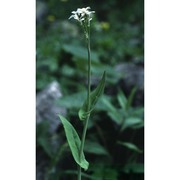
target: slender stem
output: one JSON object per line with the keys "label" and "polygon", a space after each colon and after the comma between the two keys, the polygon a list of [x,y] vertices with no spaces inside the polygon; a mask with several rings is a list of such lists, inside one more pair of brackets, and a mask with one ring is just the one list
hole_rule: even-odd
{"label": "slender stem", "polygon": [[88,33],[89,35],[88,40],[86,41],[88,41],[87,45],[88,51],[88,95],[87,93],[88,99],[88,108],[87,108],[89,112],[90,108],[90,99],[91,85],[91,61],[90,46],[90,33]]}
{"label": "slender stem", "polygon": [[[89,117],[89,115],[85,121],[85,126],[84,126],[82,138],[80,150],[80,159],[82,159],[83,152],[85,140],[87,129]],[[78,165],[78,180],[81,180],[81,167],[82,166]]]}
{"label": "slender stem", "polygon": [[78,180],[81,180],[81,167],[82,166],[78,165]]}
{"label": "slender stem", "polygon": [[[88,105],[87,108],[87,112],[91,111],[90,110],[90,101],[91,85],[91,60],[90,45],[90,27],[88,27],[88,34],[87,41],[88,57],[88,81],[87,96]],[[79,158],[80,156],[80,161],[81,161],[83,153],[84,146],[86,135],[88,124],[90,114],[88,114],[85,121],[82,137],[80,151]],[[78,180],[81,180],[81,166],[78,165]]]}

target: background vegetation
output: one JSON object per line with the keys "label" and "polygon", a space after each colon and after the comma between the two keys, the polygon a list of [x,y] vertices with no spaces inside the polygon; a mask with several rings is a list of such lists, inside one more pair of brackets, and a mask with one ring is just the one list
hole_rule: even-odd
{"label": "background vegetation", "polygon": [[[90,6],[96,13],[92,21],[91,34],[92,64],[92,82],[94,86],[105,69],[107,72],[107,79],[105,93],[98,104],[90,122],[87,136],[87,140],[85,149],[86,159],[91,163],[88,171],[84,173],[84,179],[107,180],[114,180],[125,179],[129,180],[144,179],[144,107],[144,94],[143,87],[138,86],[137,82],[126,84],[126,77],[133,72],[125,71],[126,74],[122,73],[118,67],[123,64],[127,64],[137,68],[143,69],[144,61],[143,56],[144,42],[143,38],[144,32],[144,4],[143,0],[108,0],[104,1],[100,0],[96,1],[91,0],[87,1],[79,0],[44,0],[36,2],[45,4],[43,14],[37,17],[36,42],[37,56],[36,69],[36,89],[37,93],[44,89],[50,83],[54,80],[58,81],[61,87],[63,97],[57,99],[57,103],[67,109],[67,119],[71,120],[73,125],[79,130],[80,135],[82,132],[82,125],[78,120],[77,112],[82,105],[85,94],[87,55],[83,34],[78,23],[68,19],[72,11],[78,8]],[[41,170],[44,175],[42,179],[59,180],[76,179],[76,165],[73,160],[66,140],[64,131],[61,125],[53,135],[49,133],[48,129],[49,125],[47,120],[43,120],[37,127],[37,166],[39,161],[43,161],[45,165]],[[50,143],[53,138],[58,138],[57,149]]]}

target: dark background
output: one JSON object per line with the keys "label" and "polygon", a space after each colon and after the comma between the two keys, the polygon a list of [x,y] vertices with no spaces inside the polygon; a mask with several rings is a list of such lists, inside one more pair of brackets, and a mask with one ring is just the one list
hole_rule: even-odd
{"label": "dark background", "polygon": [[68,19],[72,11],[80,8],[89,6],[96,12],[91,23],[92,76],[92,88],[96,86],[104,70],[108,71],[105,92],[92,115],[88,130],[85,151],[86,159],[90,162],[90,166],[83,179],[112,180],[125,179],[129,180],[144,179],[144,82],[144,4],[143,0],[117,0],[97,1],[49,0],[37,1],[36,20],[36,81],[37,102],[36,103],[37,114],[36,147],[36,170],[37,180],[51,179],[56,180],[76,179],[76,164],[73,159],[67,143],[63,127],[57,117],[57,113],[61,113],[66,116],[81,135],[83,126],[78,119],[77,113],[83,102],[85,97],[86,83],[87,54],[82,29],[77,21]]}

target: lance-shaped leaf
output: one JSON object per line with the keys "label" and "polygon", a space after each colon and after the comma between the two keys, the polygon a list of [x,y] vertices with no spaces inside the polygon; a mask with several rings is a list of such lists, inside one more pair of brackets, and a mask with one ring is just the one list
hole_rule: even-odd
{"label": "lance-shaped leaf", "polygon": [[105,85],[106,72],[104,71],[102,78],[97,86],[94,91],[91,92],[90,97],[90,106],[88,111],[88,103],[87,98],[85,101],[83,105],[79,111],[79,114],[78,112],[80,120],[84,120],[88,117],[86,116],[89,116],[91,112],[94,108],[100,96],[103,94]]}
{"label": "lance-shaped leaf", "polygon": [[133,151],[140,153],[144,152],[135,145],[135,144],[129,142],[125,142],[119,141],[117,143],[124,146],[125,147]]}
{"label": "lance-shaped leaf", "polygon": [[80,158],[79,152],[80,152],[81,141],[76,131],[72,125],[67,119],[60,115],[59,114],[59,118],[60,118],[65,130],[66,137],[72,153],[73,157],[77,164],[78,164],[83,168],[86,170],[88,169],[89,164],[86,160],[84,154],[84,152],[81,159]]}

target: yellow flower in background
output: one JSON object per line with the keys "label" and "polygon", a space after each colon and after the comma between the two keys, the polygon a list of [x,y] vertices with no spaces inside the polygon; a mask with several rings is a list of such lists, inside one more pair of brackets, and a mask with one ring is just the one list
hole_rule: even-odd
{"label": "yellow flower in background", "polygon": [[107,22],[101,22],[100,24],[102,29],[105,30],[109,30],[110,26],[111,25]]}
{"label": "yellow flower in background", "polygon": [[48,21],[53,22],[55,21],[55,16],[53,15],[49,15],[47,18]]}

